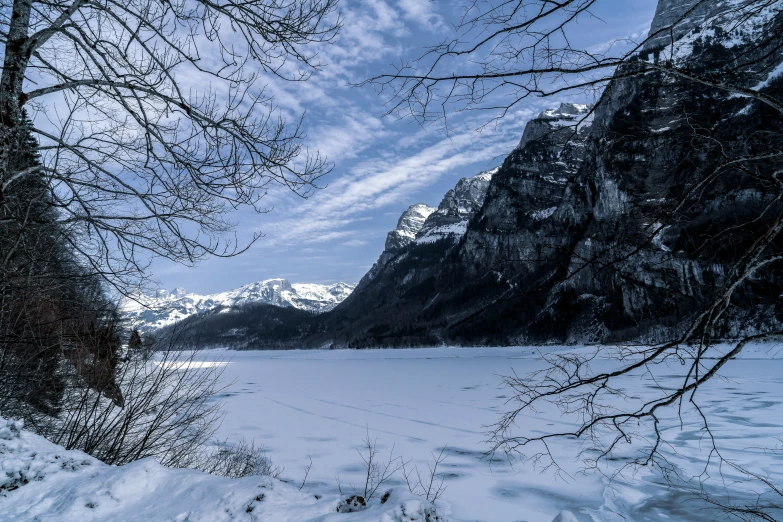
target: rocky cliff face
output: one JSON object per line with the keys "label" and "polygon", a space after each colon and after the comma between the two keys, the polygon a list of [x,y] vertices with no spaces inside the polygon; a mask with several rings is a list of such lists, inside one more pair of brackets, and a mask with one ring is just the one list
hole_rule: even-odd
{"label": "rocky cliff face", "polygon": [[520,267],[536,267],[528,261],[548,258],[554,250],[567,245],[569,238],[565,225],[574,219],[567,209],[559,209],[566,191],[573,183],[583,159],[590,128],[589,109],[586,105],[562,104],[559,108],[545,111],[527,124],[519,145],[506,160],[490,186],[486,204],[481,210],[476,221],[468,232],[460,253],[460,260],[470,276],[474,277],[490,270],[516,273]]}
{"label": "rocky cliff face", "polygon": [[[740,158],[774,145],[760,135],[775,136],[781,131],[781,120],[765,104],[750,102],[730,92],[657,74],[614,81],[597,108],[585,160],[557,214],[562,218],[559,229],[572,228],[573,245],[554,258],[565,270],[538,270],[537,277],[559,281],[540,294],[539,309],[528,311],[523,337],[534,340],[556,339],[568,342],[600,342],[635,339],[661,341],[676,335],[721,290],[760,227],[769,225],[778,192],[769,185],[770,176],[781,165],[778,161],[754,163],[752,170],[732,168],[730,158]],[[654,20],[653,28],[685,15],[677,43],[661,54],[683,69],[751,89],[770,80],[769,88],[780,96],[782,83],[775,76],[783,59],[781,53],[755,47],[753,31],[765,27],[778,35],[783,24],[779,9],[754,10],[741,32],[729,18],[742,2],[698,2],[663,2],[659,4],[658,15],[665,14],[666,21]],[[774,324],[772,308],[782,284],[775,271],[769,271],[739,288],[731,316],[716,335],[740,335]]]}
{"label": "rocky cliff face", "polygon": [[385,245],[385,253],[393,254],[402,250],[410,244],[415,241],[417,235],[424,225],[425,221],[436,209],[427,205],[422,203],[418,203],[411,206],[403,213],[398,221],[397,227],[387,235],[387,239]]}
{"label": "rocky cliff face", "polygon": [[468,178],[462,178],[455,187],[447,192],[437,209],[422,203],[412,205],[402,214],[395,229],[388,234],[384,250],[375,264],[356,287],[362,289],[380,274],[383,268],[397,256],[419,245],[438,242],[443,255],[460,240],[465,233],[470,220],[482,206],[493,175],[498,169],[493,169]]}
{"label": "rocky cliff face", "polygon": [[[614,80],[593,113],[587,106],[564,105],[542,113],[528,124],[520,143],[491,179],[485,200],[451,249],[428,249],[421,239],[439,211],[430,215],[415,243],[405,247],[371,282],[325,317],[317,342],[357,346],[455,343],[594,342],[667,339],[674,335],[722,288],[757,227],[763,225],[777,194],[769,183],[776,164],[754,165],[754,173],[722,166],[726,157],[738,157],[765,148],[761,135],[782,132],[780,118],[765,105],[723,90],[657,73]],[[661,0],[652,27],[654,31],[680,19],[675,44],[664,49],[652,41],[638,60],[672,60],[683,69],[746,86],[781,92],[780,51],[754,48],[754,29],[783,26],[779,9],[755,10],[742,31],[733,31],[726,12],[742,7],[742,2]],[[716,335],[739,335],[775,322],[771,310],[783,285],[775,271],[768,271],[750,281],[735,294],[734,313]]]}
{"label": "rocky cliff face", "polygon": [[479,211],[483,204],[493,175],[498,169],[493,169],[469,178],[462,178],[453,189],[449,190],[435,211],[431,213],[421,228],[416,238],[416,243],[432,243],[444,239],[456,242],[465,234],[470,219]]}
{"label": "rocky cliff face", "polygon": [[[728,2],[724,0],[706,2],[702,0],[659,0],[649,33],[651,37],[646,46],[648,49],[660,47],[671,43],[672,37],[677,40],[698,25],[716,14],[725,10]],[[668,29],[673,26],[675,30],[672,34]]]}
{"label": "rocky cliff face", "polygon": [[388,233],[384,250],[379,257],[379,259],[362,279],[357,287],[362,288],[371,280],[375,278],[383,267],[393,258],[411,244],[415,242],[417,236],[427,219],[436,209],[423,203],[417,203],[405,210],[399,219],[396,228]]}

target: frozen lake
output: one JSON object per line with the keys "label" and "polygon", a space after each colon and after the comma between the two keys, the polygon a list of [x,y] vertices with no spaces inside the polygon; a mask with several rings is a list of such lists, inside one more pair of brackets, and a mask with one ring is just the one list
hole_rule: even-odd
{"label": "frozen lake", "polygon": [[[244,437],[263,444],[276,464],[285,468],[282,478],[300,483],[311,457],[313,464],[305,489],[314,492],[336,489],[336,477],[345,485],[360,482],[361,459],[357,451],[368,430],[387,456],[389,450],[424,467],[432,454],[448,444],[443,470],[448,488],[442,498],[451,504],[454,518],[464,521],[509,522],[551,522],[560,510],[571,510],[580,521],[651,520],[715,520],[714,514],[699,509],[700,505],[660,485],[656,474],[646,471],[611,482],[603,476],[576,474],[580,467],[575,458],[578,442],[562,449],[570,477],[541,472],[530,465],[485,459],[487,429],[505,409],[509,391],[501,386],[500,376],[509,374],[512,368],[522,375],[542,365],[531,348],[438,348],[434,349],[303,351],[206,351],[198,355],[203,363],[224,362],[225,381],[230,383],[224,396],[226,417],[217,435],[230,441]],[[783,435],[783,361],[777,347],[757,349],[726,366],[723,380],[712,384],[705,402],[717,435],[727,453],[750,455],[753,463],[779,479],[783,473],[783,461],[762,451],[754,457],[752,449],[775,445],[775,438]],[[703,435],[686,424],[673,426],[666,434],[681,449],[701,447]],[[545,430],[566,426],[558,414],[549,413],[523,418],[530,428]]]}

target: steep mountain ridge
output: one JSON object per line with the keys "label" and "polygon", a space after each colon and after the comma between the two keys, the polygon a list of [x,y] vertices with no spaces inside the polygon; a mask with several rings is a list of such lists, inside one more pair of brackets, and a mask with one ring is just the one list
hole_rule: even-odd
{"label": "steep mountain ridge", "polygon": [[[500,167],[460,181],[445,197],[438,210],[430,215],[413,243],[400,251],[369,281],[363,280],[353,297],[322,319],[325,324],[317,328],[330,333],[313,335],[312,341],[320,344],[332,342],[352,346],[426,344],[439,344],[450,338],[443,327],[468,315],[478,308],[490,305],[497,296],[496,288],[504,268],[491,269],[490,281],[485,281],[477,274],[494,263],[476,254],[474,264],[466,256],[465,245],[477,232],[488,240],[489,236],[507,238],[511,232],[535,236],[538,224],[550,218],[579,167],[589,129],[589,106],[562,103],[556,108],[542,112],[528,123],[519,145]],[[484,230],[490,201],[496,201],[495,221],[490,231]],[[507,250],[498,250],[494,256],[500,261],[514,258],[513,246],[506,241]],[[482,248],[471,243],[475,251]]]}
{"label": "steep mountain ridge", "polygon": [[[723,157],[741,157],[770,146],[754,137],[781,131],[780,122],[764,104],[749,102],[729,91],[656,75],[615,80],[598,106],[586,160],[557,213],[575,217],[562,223],[575,229],[573,247],[553,259],[570,275],[541,294],[537,309],[527,310],[523,339],[540,342],[555,338],[567,342],[609,342],[627,340],[664,341],[681,332],[695,314],[724,288],[729,273],[743,255],[754,233],[770,219],[763,208],[773,204],[778,193],[763,179],[776,169],[775,162],[756,165],[757,173],[722,168]],[[686,70],[750,88],[767,79],[775,84],[771,89],[780,94],[782,85],[774,76],[783,61],[782,53],[756,48],[752,30],[764,26],[775,35],[783,26],[781,11],[769,7],[748,17],[741,31],[727,21],[725,13],[752,2],[700,2],[676,33],[682,37],[661,54]],[[740,286],[735,294],[733,311],[716,335],[739,336],[775,325],[773,307],[782,287],[777,271],[768,271]],[[674,3],[663,1],[658,11],[674,18],[689,10],[695,2]],[[681,194],[699,186],[699,197],[687,198]],[[537,278],[553,277],[553,272],[538,270]],[[562,233],[562,226],[548,233],[549,239]],[[730,69],[744,59],[749,66]],[[668,23],[653,20],[653,27]],[[707,135],[696,129],[711,129]]]}
{"label": "steep mountain ridge", "polygon": [[[493,177],[483,206],[470,221],[465,234],[446,256],[410,245],[369,284],[320,320],[319,333],[312,335],[314,343],[352,346],[511,343],[654,341],[667,339],[681,331],[689,319],[723,287],[731,267],[740,259],[751,232],[741,218],[758,214],[763,225],[763,209],[777,194],[761,179],[774,169],[765,164],[755,178],[740,170],[723,172],[713,183],[705,183],[699,196],[674,212],[682,196],[720,169],[721,154],[741,155],[765,147],[746,138],[783,130],[765,105],[704,84],[681,81],[658,72],[638,76],[624,75],[610,84],[589,122],[587,106],[565,105],[542,113],[527,124],[522,140]],[[783,27],[783,15],[772,6],[749,17],[740,32],[726,25],[726,11],[741,8],[744,2],[674,2],[662,0],[652,27],[656,30],[691,12],[674,34],[680,39],[667,49],[640,53],[639,60],[673,59],[682,69],[747,86],[781,92],[781,53],[754,47],[753,28]],[[775,324],[773,309],[783,284],[777,272],[769,271],[745,283],[735,292],[732,316],[715,335],[739,336]],[[708,136],[698,135],[694,129],[710,129]],[[744,60],[751,65],[736,68]]]}
{"label": "steep mountain ridge", "polygon": [[423,203],[417,203],[407,208],[403,213],[399,219],[396,228],[388,233],[384,249],[376,262],[358,284],[356,288],[362,288],[369,281],[375,278],[379,272],[390,260],[416,240],[418,234],[431,214],[438,210]]}
{"label": "steep mountain ridge", "polygon": [[407,208],[401,216],[395,229],[388,233],[385,245],[385,252],[392,253],[403,249],[415,240],[417,235],[424,225],[428,218],[436,209],[420,202]]}
{"label": "steep mountain ridge", "polygon": [[488,171],[484,171],[473,177],[463,178],[456,184],[455,188],[448,191],[439,205],[437,210],[430,215],[421,228],[416,238],[416,243],[431,243],[444,239],[456,239],[465,234],[470,220],[482,206],[493,175],[497,172],[497,168]]}
{"label": "steep mountain ridge", "polygon": [[[775,173],[783,169],[778,155],[738,168],[733,160],[777,149],[783,130],[780,115],[766,104],[720,86],[726,83],[781,96],[783,89],[783,11],[772,2],[747,14],[740,30],[728,22],[729,14],[756,4],[747,0],[660,0],[653,31],[689,14],[672,33],[678,41],[665,47],[656,40],[620,69],[594,108],[569,103],[543,112],[528,123],[519,144],[489,179],[472,182],[481,196],[466,206],[457,193],[471,195],[470,183],[458,184],[435,211],[418,215],[402,243],[391,244],[354,292],[332,311],[303,321],[296,329],[277,327],[251,340],[246,346],[310,347],[339,346],[355,347],[457,344],[594,343],[667,340],[680,333],[702,308],[712,302],[738,268],[754,239],[772,224],[781,204]],[[783,288],[782,268],[771,263],[735,288],[729,309],[710,335],[737,336],[779,326],[774,311]],[[688,81],[665,70],[650,71],[642,62],[662,67],[673,61],[681,70],[708,79],[701,82]],[[762,29],[779,39],[766,47],[757,45],[755,32]],[[779,241],[769,244],[770,251],[783,250]]]}
{"label": "steep mountain ridge", "polygon": [[154,296],[139,294],[125,300],[122,307],[124,314],[134,326],[145,331],[166,327],[193,315],[209,311],[219,307],[230,307],[256,303],[294,308],[316,314],[331,310],[346,298],[352,292],[356,285],[338,283],[331,285],[292,283],[285,279],[278,278],[254,282],[226,292],[204,295],[186,292],[182,287],[172,291],[158,290]]}
{"label": "steep mountain ridge", "polygon": [[376,278],[385,266],[398,255],[406,251],[414,244],[440,243],[438,248],[446,252],[457,243],[465,233],[470,220],[482,206],[493,175],[498,169],[486,170],[474,176],[460,179],[455,186],[446,193],[436,209],[422,203],[414,204],[403,212],[395,229],[388,234],[384,250],[377,261],[356,287],[362,289],[372,280]]}

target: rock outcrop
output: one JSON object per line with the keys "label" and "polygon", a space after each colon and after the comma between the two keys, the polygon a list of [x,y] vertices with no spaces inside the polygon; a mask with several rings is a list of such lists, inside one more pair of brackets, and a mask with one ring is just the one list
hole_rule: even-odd
{"label": "rock outcrop", "polygon": [[466,232],[469,221],[482,207],[493,175],[498,169],[482,172],[475,176],[460,179],[454,188],[449,190],[440,203],[437,209],[422,203],[412,205],[402,214],[395,229],[388,234],[384,250],[377,261],[356,287],[361,290],[379,275],[384,267],[397,256],[421,244],[439,243],[435,250],[440,250],[442,258],[459,241]]}
{"label": "rock outcrop", "polygon": [[394,257],[415,241],[417,236],[427,219],[436,209],[423,203],[417,203],[405,210],[399,219],[395,230],[389,232],[385,243],[385,247],[378,260],[363,278],[357,286],[357,288],[362,288],[370,281],[375,278],[383,267]]}
{"label": "rock outcrop", "polygon": [[427,205],[422,203],[418,203],[411,206],[403,213],[398,221],[397,227],[387,235],[387,239],[385,245],[385,253],[393,254],[400,251],[415,241],[417,235],[424,225],[427,219],[436,209]]}
{"label": "rock outcrop", "polygon": [[435,211],[431,213],[421,228],[416,238],[416,243],[430,243],[449,238],[455,242],[465,234],[470,219],[481,209],[493,175],[498,169],[493,169],[468,178],[462,178],[453,189],[449,190]]}

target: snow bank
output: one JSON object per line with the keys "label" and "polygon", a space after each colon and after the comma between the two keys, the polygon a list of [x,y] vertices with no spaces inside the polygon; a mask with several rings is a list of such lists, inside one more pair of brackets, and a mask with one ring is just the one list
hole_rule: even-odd
{"label": "snow bank", "polygon": [[101,521],[144,522],[219,522],[223,521],[312,522],[448,522],[448,506],[440,502],[435,505],[413,496],[403,489],[393,489],[382,504],[380,499],[369,500],[365,509],[350,513],[337,513],[337,507],[345,500],[337,496],[318,496],[298,490],[295,486],[267,477],[253,477],[234,479],[219,477],[192,470],[166,468],[150,457],[122,467],[109,466],[80,451],[67,450],[23,429],[21,423],[0,418],[0,521],[39,521],[78,522]]}

